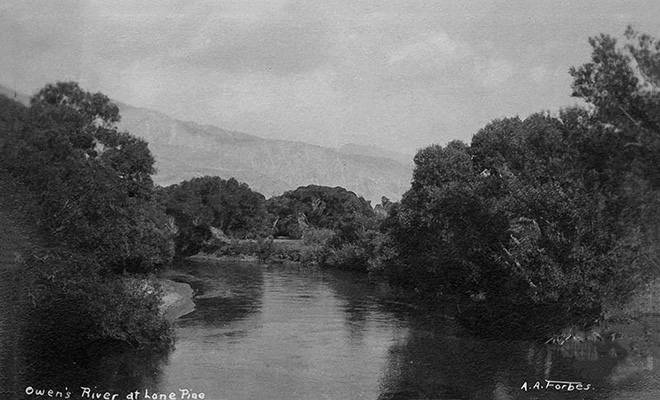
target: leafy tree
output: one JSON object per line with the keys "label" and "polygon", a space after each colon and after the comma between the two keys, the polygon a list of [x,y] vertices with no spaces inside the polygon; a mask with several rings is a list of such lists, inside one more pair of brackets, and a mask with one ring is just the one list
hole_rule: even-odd
{"label": "leafy tree", "polygon": [[577,68],[571,68],[570,72],[573,77],[573,95],[586,101],[592,108],[592,116],[595,122],[606,125],[609,137],[625,142],[615,158],[619,167],[637,174],[642,174],[656,187],[660,182],[660,171],[658,166],[660,161],[660,97],[658,93],[660,78],[658,67],[660,41],[647,35],[638,33],[629,27],[625,34],[626,44],[620,47],[616,39],[608,35],[602,35],[588,39],[593,49],[591,61]]}
{"label": "leafy tree", "polygon": [[[399,263],[391,269],[392,278],[426,292],[436,292],[477,290],[480,285],[486,284],[485,274],[497,278],[498,274],[491,272],[498,265],[493,258],[498,256],[504,236],[506,219],[491,203],[492,190],[488,186],[488,179],[478,173],[472,161],[468,146],[460,142],[451,142],[447,147],[433,146],[420,150],[415,158],[416,167],[413,174],[412,187],[404,196],[396,212],[397,221],[392,230]],[[472,282],[482,282],[475,287]]]}
{"label": "leafy tree", "polygon": [[[36,212],[34,217],[44,228],[41,232],[48,243],[48,249],[34,248],[24,259],[26,286],[25,298],[31,305],[25,316],[30,321],[26,337],[27,343],[37,356],[62,353],[85,354],[88,347],[100,342],[115,341],[141,347],[169,347],[173,340],[171,328],[158,310],[162,295],[156,282],[127,274],[114,274],[110,272],[130,269],[142,272],[170,261],[173,252],[171,234],[167,228],[167,217],[158,206],[149,200],[152,188],[149,172],[153,162],[146,145],[124,133],[118,133],[111,124],[119,119],[116,113],[101,113],[92,118],[83,112],[86,108],[75,102],[91,98],[98,107],[112,110],[113,106],[101,95],[87,95],[74,84],[60,84],[47,86],[33,101],[30,109],[0,96],[0,168],[9,171],[29,189],[18,196]],[[62,87],[62,93],[81,95],[73,102],[75,96],[63,95],[68,100],[49,103],[46,99],[57,97],[58,87]],[[127,170],[141,164],[137,169],[143,176],[125,174]],[[108,123],[103,123],[98,115],[105,115]],[[117,139],[114,144],[108,140]]]}
{"label": "leafy tree", "polygon": [[301,224],[316,228],[332,229],[338,233],[337,240],[346,240],[350,241],[356,239],[359,231],[369,227],[375,215],[369,203],[354,193],[340,187],[330,187],[314,185],[308,185],[269,199],[267,204],[268,210],[276,219],[275,225],[276,233],[301,238],[304,228]]}
{"label": "leafy tree", "polygon": [[23,125],[14,131],[3,148],[4,164],[13,173],[21,178],[39,197],[43,210],[42,223],[54,238],[68,245],[93,254],[108,268],[114,270],[148,270],[171,259],[173,252],[171,234],[166,226],[164,213],[152,201],[153,185],[152,178],[154,160],[145,142],[117,129],[116,124],[120,118],[117,107],[104,95],[85,92],[74,82],[59,82],[54,85],[47,85],[33,97]]}
{"label": "leafy tree", "polygon": [[605,203],[611,213],[619,216],[619,232],[623,231],[620,248],[624,249],[630,265],[638,265],[638,272],[635,276],[653,276],[647,262],[640,262],[639,254],[646,254],[652,259],[658,255],[657,245],[660,222],[658,218],[658,189],[660,181],[660,71],[658,67],[660,58],[660,41],[646,34],[642,34],[629,27],[624,34],[623,45],[610,35],[600,35],[589,40],[593,49],[591,61],[570,71],[574,79],[573,86],[574,96],[581,98],[589,104],[589,130],[598,134],[589,136],[599,143],[599,172],[602,192],[606,193]]}
{"label": "leafy tree", "polygon": [[251,190],[247,184],[238,182],[234,177],[227,180],[218,177],[205,176],[200,178],[196,178],[162,189],[160,196],[167,213],[175,218],[179,231],[176,238],[178,255],[190,255],[199,251],[212,236],[211,229],[216,228],[234,238],[253,238],[269,234],[269,216],[266,210],[264,196]]}
{"label": "leafy tree", "polygon": [[77,123],[82,124],[85,128],[93,130],[94,127],[101,127],[109,129],[116,127],[116,123],[120,122],[119,109],[115,104],[111,103],[108,97],[99,92],[94,94],[82,90],[77,82],[58,82],[55,84],[48,84],[37,93],[31,100],[31,107],[46,113],[50,113],[53,108],[62,111],[70,111],[73,113],[67,114]]}

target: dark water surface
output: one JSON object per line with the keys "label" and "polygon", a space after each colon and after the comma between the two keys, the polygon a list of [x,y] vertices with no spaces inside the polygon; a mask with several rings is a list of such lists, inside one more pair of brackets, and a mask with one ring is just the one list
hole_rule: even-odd
{"label": "dark water surface", "polygon": [[[18,323],[7,322],[20,317],[14,306],[0,309],[2,333],[2,384],[10,385],[16,399],[42,399],[54,397],[36,395],[28,388],[69,392],[72,399],[90,398],[93,393],[116,395],[115,399],[134,398],[154,398],[192,399],[196,398],[236,400],[249,399],[287,400],[348,399],[660,399],[660,379],[654,357],[638,357],[618,341],[605,341],[594,343],[571,343],[560,347],[525,341],[480,339],[462,329],[452,318],[452,306],[428,306],[392,299],[385,288],[364,282],[364,277],[318,269],[225,262],[188,262],[173,267],[167,276],[190,283],[196,292],[195,311],[180,318],[176,323],[177,348],[169,354],[156,355],[123,349],[88,349],[84,355],[41,355],[18,349],[15,340]],[[5,279],[17,277],[5,274],[2,300],[6,305],[14,301]],[[547,388],[547,381],[582,382],[582,386],[564,384],[563,389]]]}

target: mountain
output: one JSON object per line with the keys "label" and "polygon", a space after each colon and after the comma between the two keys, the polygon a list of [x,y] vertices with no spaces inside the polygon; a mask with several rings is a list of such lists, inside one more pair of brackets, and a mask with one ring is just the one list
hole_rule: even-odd
{"label": "mountain", "polygon": [[392,159],[404,165],[412,165],[414,156],[413,154],[406,154],[387,150],[377,146],[369,145],[361,145],[353,143],[347,143],[338,148],[338,151],[344,154],[386,158]]}
{"label": "mountain", "polygon": [[382,195],[397,201],[409,187],[412,171],[412,163],[405,164],[376,152],[365,153],[364,149],[357,151],[350,147],[345,151],[294,141],[268,139],[187,121],[176,120],[158,112],[117,102],[122,118],[119,128],[146,140],[156,160],[157,174],[153,177],[156,183],[165,186],[195,177],[206,175],[216,175],[227,179],[233,176],[268,197],[305,185],[314,184],[329,186],[341,186],[375,203],[379,203]]}

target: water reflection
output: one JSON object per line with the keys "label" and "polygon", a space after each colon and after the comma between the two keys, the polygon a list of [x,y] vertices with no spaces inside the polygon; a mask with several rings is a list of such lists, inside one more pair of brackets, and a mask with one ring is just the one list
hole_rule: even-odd
{"label": "water reflection", "polygon": [[[187,278],[179,278],[180,281],[187,281],[195,291],[194,298],[195,310],[179,319],[178,326],[185,327],[202,326],[219,329],[227,326],[236,321],[246,320],[251,314],[259,312],[263,299],[263,270],[258,264],[238,263],[203,262],[187,261],[173,267],[178,271],[186,274]],[[216,335],[221,336],[244,336],[245,330],[234,329],[228,333],[224,332]],[[176,275],[170,276],[176,279]]]}
{"label": "water reflection", "polygon": [[[388,349],[387,369],[382,378],[382,391],[378,399],[417,399],[422,398],[498,400],[511,399],[622,399],[632,398],[618,394],[620,387],[611,379],[615,372],[628,374],[628,378],[645,376],[648,381],[650,372],[642,368],[621,369],[622,362],[629,359],[627,350],[620,342],[607,339],[596,342],[568,342],[561,346],[528,341],[521,341],[501,339],[489,340],[470,335],[450,323],[436,325],[435,321],[441,321],[434,313],[433,308],[427,305],[425,310],[398,316],[403,319],[408,315],[409,330],[406,339]],[[582,382],[581,391],[574,385],[556,389],[556,385],[548,387],[548,382]],[[634,392],[645,393],[649,387],[638,387]]]}
{"label": "water reflection", "polygon": [[[342,308],[349,337],[360,336],[359,332],[369,328],[365,322],[377,315],[405,330],[386,351],[386,366],[381,374],[379,399],[420,399],[429,398],[452,399],[558,399],[571,398],[588,399],[619,398],[612,378],[615,373],[641,376],[641,368],[622,368],[622,363],[629,355],[623,344],[609,338],[596,342],[568,342],[562,346],[520,340],[486,339],[474,334],[457,322],[455,306],[441,303],[429,304],[394,301],[362,281],[344,277],[328,280],[328,284],[344,303]],[[546,389],[549,381],[584,382],[581,388],[590,390],[578,390],[575,384],[571,390]],[[542,390],[533,389],[538,382]]]}
{"label": "water reflection", "polygon": [[[242,293],[249,297],[242,300],[252,305],[251,312],[226,321],[221,325],[205,325],[204,316],[223,303],[225,307],[232,303],[196,301],[197,310],[179,321],[177,332],[178,339],[177,348],[164,374],[164,379],[158,390],[168,392],[181,387],[193,387],[213,398],[238,399],[336,399],[373,398],[377,397],[379,372],[384,366],[383,354],[392,341],[392,329],[385,324],[375,324],[369,313],[360,311],[360,300],[354,297],[350,306],[328,288],[328,281],[334,279],[320,269],[254,265],[244,263],[234,268],[219,264],[212,266],[189,265],[182,268],[185,273],[197,277],[206,276],[209,269],[214,269],[218,275],[204,278],[211,287],[218,288],[217,278],[224,282],[223,290],[234,295]],[[356,317],[346,325],[342,310],[354,309]],[[229,273],[256,277],[254,281],[225,276]],[[240,339],[230,335],[241,330]],[[207,292],[200,290],[201,297]]]}
{"label": "water reflection", "polygon": [[379,399],[407,399],[430,398],[473,399],[506,399],[519,398],[521,384],[526,380],[532,381],[543,380],[547,373],[547,350],[543,348],[535,348],[525,343],[488,341],[480,341],[422,331],[413,330],[404,343],[391,348],[388,353],[388,366],[382,382],[382,392]]}
{"label": "water reflection", "polygon": [[[377,305],[374,300],[374,292],[372,286],[365,282],[363,276],[357,276],[353,273],[342,271],[328,271],[324,281],[333,291],[341,301],[340,309],[344,315],[347,337],[350,343],[355,346],[360,346],[364,345],[364,337],[369,328],[368,324],[369,320],[378,322],[378,313],[374,313]],[[387,323],[391,323],[389,317]]]}

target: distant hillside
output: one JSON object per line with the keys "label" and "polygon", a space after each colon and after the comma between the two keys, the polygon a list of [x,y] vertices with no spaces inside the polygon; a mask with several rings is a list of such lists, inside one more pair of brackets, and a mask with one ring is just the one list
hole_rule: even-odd
{"label": "distant hillside", "polygon": [[198,176],[215,175],[225,178],[234,177],[268,197],[305,185],[314,184],[343,187],[354,192],[375,204],[380,202],[382,195],[397,201],[409,187],[412,171],[412,164],[405,165],[393,159],[374,155],[355,154],[300,142],[265,139],[243,133],[227,131],[216,127],[176,120],[155,111],[118,103],[122,119],[120,128],[146,140],[156,159],[157,172],[154,182],[165,186]]}
{"label": "distant hillside", "polygon": [[6,86],[0,85],[0,95],[3,95],[9,98],[19,102],[25,105],[28,105],[30,101],[30,96],[24,94],[16,91]]}
{"label": "distant hillside", "polygon": [[391,151],[375,146],[360,145],[353,143],[348,143],[341,146],[338,150],[343,154],[356,155],[362,155],[374,157],[387,158],[395,160],[404,165],[412,165],[414,156],[413,154],[408,154]]}

